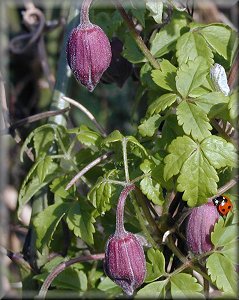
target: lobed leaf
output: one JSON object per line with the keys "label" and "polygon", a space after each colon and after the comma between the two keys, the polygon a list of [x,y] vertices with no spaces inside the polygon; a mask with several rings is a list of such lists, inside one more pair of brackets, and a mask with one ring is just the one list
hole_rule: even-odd
{"label": "lobed leaf", "polygon": [[138,126],[139,133],[140,133],[142,137],[147,137],[145,136],[152,137],[155,133],[155,132],[158,128],[160,124],[162,121],[161,116],[158,114],[156,114],[152,116],[145,120],[144,120],[142,124]]}
{"label": "lobed leaf", "polygon": [[33,221],[37,236],[37,240],[36,242],[37,248],[41,251],[44,247],[45,246],[49,247],[52,239],[52,237],[59,223],[63,217],[67,212],[70,206],[70,203],[64,202],[58,202],[54,204],[47,207],[46,209],[39,213]]}
{"label": "lobed leaf", "polygon": [[227,167],[235,167],[237,162],[237,155],[236,150],[233,144],[229,142],[218,136],[212,135],[203,140],[201,144],[201,148],[204,155],[209,162],[213,167],[217,169]]}
{"label": "lobed leaf", "polygon": [[180,37],[178,38],[176,46],[176,54],[179,66],[180,64],[186,63],[190,60],[194,60],[199,56],[200,56],[204,57],[209,64],[213,64],[213,55],[212,51],[205,40],[200,34],[198,31],[193,30],[184,34]]}
{"label": "lobed leaf", "polygon": [[93,245],[94,240],[93,239],[93,234],[95,231],[93,224],[96,221],[92,215],[92,210],[89,205],[84,202],[82,198],[81,201],[74,202],[73,204],[68,211],[66,219],[66,221],[70,230],[73,230],[74,234],[78,237],[79,237],[85,242],[90,245]]}
{"label": "lobed leaf", "polygon": [[235,296],[237,292],[237,285],[236,281],[237,275],[235,271],[234,265],[232,263],[228,258],[223,255],[219,253],[213,253],[208,257],[206,265],[209,274],[211,278],[213,283],[220,289],[221,289],[225,292]]}
{"label": "lobed leaf", "polygon": [[177,72],[176,81],[176,85],[178,92],[183,96],[181,97],[186,98],[190,93],[191,92],[198,87],[205,81],[206,81],[206,76],[208,72],[208,65],[206,61],[203,57],[199,56],[193,60],[188,61],[187,63],[183,63],[179,68]]}
{"label": "lobed leaf", "polygon": [[209,120],[205,112],[199,107],[194,104],[187,101],[183,101],[178,105],[176,113],[179,125],[182,125],[184,132],[188,135],[192,134],[191,135],[194,139],[200,141],[207,137],[211,135],[211,131],[212,127],[209,122]]}
{"label": "lobed leaf", "polygon": [[89,147],[94,146],[95,146],[98,148],[102,140],[100,133],[94,131],[89,129],[87,126],[83,125],[81,125],[77,133],[77,139],[83,144]]}
{"label": "lobed leaf", "polygon": [[222,106],[224,109],[224,105],[228,103],[229,99],[229,97],[225,96],[223,93],[219,92],[209,92],[211,93],[207,93],[195,99],[194,98],[195,102],[194,103],[199,107],[207,114],[211,114],[215,115],[219,108],[220,109]]}
{"label": "lobed leaf", "polygon": [[157,114],[164,110],[168,107],[172,105],[177,99],[178,96],[176,94],[170,93],[168,93],[161,96],[157,99],[148,107],[147,114],[149,114],[151,117],[153,114]]}
{"label": "lobed leaf", "polygon": [[197,147],[197,145],[193,140],[186,136],[182,136],[184,137],[178,137],[172,141],[168,148],[169,154],[165,157],[164,162],[165,162],[164,175],[165,180],[169,180],[172,176],[176,175],[180,172],[183,165],[188,158],[196,151]]}
{"label": "lobed leaf", "polygon": [[147,251],[147,256],[150,262],[148,263],[149,262],[146,263],[147,269],[147,275],[145,281],[146,282],[150,282],[154,281],[159,278],[165,274],[165,261],[163,253],[156,249],[155,249],[152,248]]}
{"label": "lobed leaf", "polygon": [[168,283],[168,279],[166,279],[162,281],[158,281],[151,283],[148,284],[137,292],[137,294],[135,298],[151,299],[157,298],[158,299],[165,299],[166,293],[166,287]]}
{"label": "lobed leaf", "polygon": [[181,169],[180,174],[177,180],[178,185],[177,186],[178,191],[183,192],[183,196],[182,197],[187,203],[190,207],[201,205],[207,201],[207,198],[217,193],[217,184],[216,184],[219,180],[217,173],[213,167],[209,163],[199,148],[184,162],[184,163]]}
{"label": "lobed leaf", "polygon": [[124,58],[125,58],[132,63],[136,64],[141,62],[145,62],[146,60],[144,55],[138,47],[138,46],[132,37],[128,34],[125,39],[124,45],[124,49],[121,54],[122,54]]}
{"label": "lobed leaf", "polygon": [[237,45],[238,45],[238,40],[236,32],[232,30],[229,26],[222,24],[211,24],[200,28],[200,34],[204,37],[207,42],[213,49],[216,52],[220,55],[224,57],[225,59],[231,63],[235,53]]}
{"label": "lobed leaf", "polygon": [[112,193],[112,185],[107,182],[104,177],[99,177],[96,183],[93,187],[89,192],[87,196],[88,200],[90,200],[94,207],[97,208],[97,209],[99,213],[103,213],[110,208],[109,204]]}
{"label": "lobed leaf", "polygon": [[140,183],[140,188],[143,194],[145,194],[149,200],[153,201],[154,204],[161,205],[162,203],[162,199],[161,201],[162,195],[162,190],[160,184],[154,181],[150,176],[147,176],[141,180]]}
{"label": "lobed leaf", "polygon": [[163,4],[162,0],[154,1],[156,0],[147,0],[146,3],[146,7],[150,12],[150,16],[152,16],[156,23],[161,24],[162,22],[163,8]]}
{"label": "lobed leaf", "polygon": [[200,299],[204,299],[204,295],[200,292],[203,290],[202,286],[198,283],[197,282],[196,278],[189,274],[183,273],[179,273],[174,275],[170,277],[171,287],[171,294],[173,299],[194,299],[192,298]]}
{"label": "lobed leaf", "polygon": [[176,87],[175,80],[177,68],[168,61],[169,60],[163,59],[164,60],[160,61],[160,65],[161,69],[159,70],[154,70],[151,72],[153,81],[159,86],[164,89],[167,90],[176,92]]}
{"label": "lobed leaf", "polygon": [[181,35],[183,30],[189,30],[186,28],[187,24],[186,14],[182,12],[174,11],[171,19],[170,23],[166,25],[156,34],[151,43],[151,47],[150,50],[153,55],[157,58],[162,56],[174,49],[177,40],[180,36]]}

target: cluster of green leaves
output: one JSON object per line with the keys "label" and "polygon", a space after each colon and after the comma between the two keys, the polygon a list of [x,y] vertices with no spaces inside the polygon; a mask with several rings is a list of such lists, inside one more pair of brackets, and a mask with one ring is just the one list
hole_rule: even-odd
{"label": "cluster of green leaves", "polygon": [[[137,126],[134,135],[125,136],[118,130],[113,131],[105,138],[96,131],[82,124],[78,128],[67,129],[58,125],[44,125],[34,130],[26,140],[22,148],[21,157],[29,144],[35,155],[35,161],[24,181],[19,192],[19,217],[23,207],[45,188],[49,188],[47,203],[42,200],[42,210],[32,219],[36,234],[36,248],[42,255],[46,248],[61,253],[62,224],[66,224],[73,237],[69,247],[68,255],[81,254],[81,250],[86,248],[96,252],[103,251],[106,240],[113,231],[115,218],[113,214],[121,187],[115,184],[118,181],[125,182],[122,142],[127,140],[128,164],[131,180],[135,179],[141,191],[152,204],[163,208],[165,201],[165,193],[182,192],[184,199],[191,208],[205,203],[209,197],[217,193],[218,183],[225,181],[225,174],[229,174],[226,179],[231,178],[232,168],[236,167],[236,149],[232,143],[216,132],[213,126],[216,118],[231,123],[236,117],[236,92],[226,96],[215,88],[210,78],[210,67],[216,62],[224,66],[226,70],[230,68],[235,54],[237,42],[236,34],[228,26],[221,24],[202,25],[193,22],[187,13],[175,7],[169,22],[162,25],[163,13],[167,13],[161,1],[148,0],[137,10],[137,0],[133,0],[127,10],[142,27],[142,36],[149,41],[150,51],[160,64],[160,69],[153,69],[127,30],[117,10],[95,11],[92,17],[94,22],[100,25],[110,37],[115,35],[121,38],[124,44],[123,56],[140,68],[140,74],[137,95],[147,96],[148,103],[145,116]],[[147,275],[144,286],[135,297],[182,298],[203,297],[203,288],[188,268],[170,273],[164,256],[163,252],[152,248],[148,250]],[[225,222],[221,217],[211,237],[216,251],[207,258],[206,266],[212,282],[222,291],[230,295],[235,293],[235,225],[229,216]],[[53,282],[53,286],[62,289],[72,290],[84,295],[91,289],[104,297],[114,297],[120,295],[121,289],[104,275],[101,263],[97,266],[89,263],[76,265],[66,270]],[[108,158],[81,176],[79,188],[64,189],[73,177],[95,159],[105,153],[109,154]],[[139,232],[139,224],[131,204],[127,202],[125,218],[128,228],[134,232]],[[41,261],[42,273],[34,277],[42,282],[52,269],[64,259],[58,258],[48,263]],[[161,30],[154,29],[156,24],[160,24]],[[81,245],[76,244],[80,238]]]}

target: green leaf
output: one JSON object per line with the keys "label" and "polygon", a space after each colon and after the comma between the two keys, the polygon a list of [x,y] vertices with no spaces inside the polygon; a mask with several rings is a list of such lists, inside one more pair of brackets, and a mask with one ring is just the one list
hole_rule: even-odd
{"label": "green leaf", "polygon": [[228,103],[229,112],[231,119],[236,119],[238,116],[239,107],[238,100],[238,93],[236,90],[229,98],[229,105]]}
{"label": "green leaf", "polygon": [[177,68],[168,61],[169,60],[163,59],[160,63],[161,70],[153,70],[152,73],[152,78],[155,83],[156,84],[162,88],[166,90],[172,91],[176,92],[176,87],[175,80]]}
{"label": "green leaf", "polygon": [[83,201],[83,199],[81,199],[78,203],[78,201],[73,204],[70,208],[67,214],[66,221],[70,230],[73,230],[74,234],[78,237],[79,237],[89,245],[93,245],[94,240],[93,239],[93,234],[95,231],[93,224],[96,221],[92,215],[92,210],[88,204]]}
{"label": "green leaf", "polygon": [[144,55],[138,47],[135,41],[131,36],[132,35],[127,34],[125,40],[124,45],[124,49],[121,54],[122,54],[124,58],[125,58],[132,63],[137,64],[135,63],[145,62],[146,60]]}
{"label": "green leaf", "polygon": [[234,266],[228,258],[219,253],[214,253],[208,257],[206,265],[208,272],[212,280],[212,281],[218,288],[223,290],[224,292],[236,295],[237,291],[237,285],[236,281],[237,275],[235,271],[235,267]]}
{"label": "green leaf", "polygon": [[106,292],[108,296],[111,296],[113,298],[117,296],[121,291],[122,293],[122,289],[112,281],[109,277],[105,277],[99,284],[97,288],[102,291]]}
{"label": "green leaf", "polygon": [[225,104],[228,103],[229,97],[225,96],[223,93],[219,92],[209,92],[211,93],[207,93],[195,99],[195,104],[202,109],[205,113],[210,114],[210,113],[214,115],[217,111],[221,107]]}
{"label": "green leaf", "polygon": [[135,137],[131,136],[127,136],[126,139],[127,137],[127,141],[133,144],[141,150],[146,156],[148,155],[146,150],[143,145],[141,145]]}
{"label": "green leaf", "polygon": [[204,58],[199,56],[196,59],[188,61],[187,63],[183,63],[179,68],[177,72],[176,81],[176,85],[177,89],[184,99],[185,98],[190,95],[190,91],[191,92],[202,84],[206,80],[206,76],[209,68],[207,63],[205,59]]}
{"label": "green leaf", "polygon": [[210,46],[220,55],[224,57],[227,61],[231,62],[234,56],[236,48],[238,44],[238,40],[236,32],[233,31],[229,26],[221,24],[212,24],[207,26],[200,28],[200,33],[205,39]]}
{"label": "green leaf", "polygon": [[235,265],[238,264],[238,245],[237,241],[234,241],[225,245],[224,246],[220,252],[227,258],[231,261],[231,263]]}
{"label": "green leaf", "polygon": [[[50,182],[55,178],[60,175],[61,172],[58,168],[57,164],[53,163],[49,166],[48,170],[49,174],[45,177],[44,182],[40,183],[38,176],[34,177],[35,173],[31,173],[31,175],[26,177],[27,180],[24,180],[24,181],[19,192],[18,201],[19,205],[18,210],[18,217],[20,217],[23,208],[25,204],[27,204],[30,200],[36,193]],[[29,171],[32,172],[32,171],[33,170]]]}
{"label": "green leaf", "polygon": [[54,136],[54,130],[52,126],[43,126],[39,128],[39,129],[36,133],[36,130],[33,138],[34,142],[34,148],[36,152],[36,156],[38,157],[45,156],[49,151],[49,150],[52,146],[53,141],[55,137]]}
{"label": "green leaf", "polygon": [[207,137],[211,135],[211,131],[212,127],[209,122],[209,120],[205,112],[199,107],[194,104],[187,101],[183,101],[178,105],[176,113],[178,120],[179,125],[182,125],[184,131],[187,135],[191,134],[194,139],[200,141]]}
{"label": "green leaf", "polygon": [[145,283],[154,281],[159,278],[165,274],[165,261],[163,253],[158,250],[151,248],[147,251],[147,256],[150,262],[151,263],[146,263],[147,269],[147,275],[145,281]]}
{"label": "green leaf", "polygon": [[177,181],[178,185],[177,188],[179,192],[184,192],[183,197],[184,200],[187,201],[189,206],[194,206],[202,204],[206,202],[207,198],[217,193],[217,184],[216,184],[219,180],[217,173],[213,166],[211,166],[204,154],[201,148],[201,145],[194,142],[193,140],[186,136],[182,136],[184,137],[179,137],[172,141],[168,148],[169,154],[165,157],[164,162],[165,162],[164,175],[165,180],[167,180],[173,176],[179,174]]}
{"label": "green leaf", "polygon": [[43,183],[46,176],[46,174],[47,176],[53,167],[53,169],[57,168],[57,164],[53,163],[53,161],[51,157],[49,156],[47,156],[40,160],[38,165],[37,166],[37,172],[38,178],[40,183]]}
{"label": "green leaf", "polygon": [[65,189],[71,178],[68,177],[70,176],[63,175],[65,176],[61,176],[54,179],[51,184],[50,187],[51,192],[54,193],[55,198],[57,196],[61,198],[62,199],[75,199],[75,187],[74,185],[68,190]]}
{"label": "green leaf", "polygon": [[182,197],[187,203],[191,207],[200,205],[206,202],[207,198],[217,193],[217,184],[216,184],[219,180],[217,173],[213,167],[209,163],[200,150],[201,149],[197,149],[186,161],[183,165],[182,169],[177,181],[178,183],[177,189],[181,192],[184,192]]}
{"label": "green leaf", "polygon": [[161,96],[157,99],[148,107],[147,114],[151,115],[160,113],[160,112],[164,110],[168,107],[172,105],[177,99],[177,95],[172,93],[168,93]]}
{"label": "green leaf", "polygon": [[[52,143],[54,130],[56,125],[49,124],[45,124],[45,125],[38,127],[33,131],[29,134],[29,135],[25,140],[22,147],[21,146],[20,159],[23,163],[23,155],[27,148],[27,146],[31,141],[33,139],[35,140],[34,145],[36,152],[36,156],[38,156],[40,149],[38,148],[43,148],[44,151],[44,147],[47,148],[45,152],[43,151],[43,155],[45,155],[46,154],[49,147],[50,146],[49,143]],[[45,141],[43,141],[43,144],[41,144],[42,138],[44,135],[44,130],[46,133],[46,137],[47,137]],[[39,138],[37,137],[38,135],[39,133]],[[47,134],[48,132],[48,136]]]}
{"label": "green leaf", "polygon": [[161,205],[162,203],[162,201],[160,195],[162,195],[162,190],[159,183],[155,182],[150,176],[147,176],[141,180],[140,183],[140,188],[143,194],[145,194],[149,200],[152,200],[154,204]]}
{"label": "green leaf", "polygon": [[140,2],[137,0],[131,0],[130,2],[133,8],[130,9],[130,12],[131,10],[133,16],[137,19],[144,29],[145,27],[145,15],[146,9],[145,4],[144,2]]}
{"label": "green leaf", "polygon": [[47,207],[46,209],[39,213],[33,221],[37,236],[37,240],[36,242],[37,248],[41,251],[44,247],[45,246],[49,247],[54,233],[59,223],[63,217],[67,212],[69,208],[69,203],[59,202],[54,204]]}
{"label": "green leaf", "polygon": [[186,136],[182,136],[184,137],[179,137],[173,140],[169,146],[168,148],[169,154],[165,157],[164,162],[165,162],[164,175],[165,180],[169,179],[173,176],[178,174],[186,160],[196,151],[197,147],[197,145],[193,140]]}
{"label": "green leaf", "polygon": [[182,12],[174,11],[172,16],[171,18],[171,22],[165,26],[156,34],[151,43],[151,47],[150,49],[152,54],[157,58],[162,56],[174,49],[177,40],[180,36],[182,34],[183,28],[187,26],[187,23],[186,14]]}
{"label": "green leaf", "polygon": [[77,133],[77,139],[83,144],[89,147],[94,146],[98,147],[100,144],[102,140],[100,133],[94,131],[89,129],[87,126],[83,125],[81,125],[78,132]]}
{"label": "green leaf", "polygon": [[158,92],[158,87],[154,82],[151,75],[153,68],[149,63],[144,63],[140,70],[140,77],[142,86],[145,87],[149,88],[151,90],[157,90]]}
{"label": "green leaf", "polygon": [[97,207],[97,209],[99,213],[103,213],[107,210],[109,209],[109,205],[111,196],[112,194],[112,185],[108,183],[104,177],[99,177],[96,183],[93,187],[89,192],[87,196],[87,197],[91,202],[96,209]]}
{"label": "green leaf", "polygon": [[163,8],[163,4],[162,0],[147,0],[146,3],[146,7],[150,12],[150,14],[148,15],[152,16],[156,23],[161,24],[162,22]]}
{"label": "green leaf", "polygon": [[205,297],[200,293],[203,289],[202,286],[198,283],[197,282],[196,278],[189,274],[183,273],[173,275],[170,279],[171,283],[171,294],[173,299],[191,299],[195,298],[199,299],[203,299]]}
{"label": "green leaf", "polygon": [[237,158],[236,150],[233,144],[229,142],[218,136],[213,135],[208,137],[201,143],[201,148],[203,152],[204,155],[212,166],[217,169],[227,167],[234,167],[236,166]]}
{"label": "green leaf", "polygon": [[156,298],[159,299],[165,299],[166,290],[166,286],[168,282],[168,279],[166,279],[162,281],[158,281],[148,284],[137,292],[137,294],[135,298],[152,299]]}
{"label": "green leaf", "polygon": [[176,49],[177,49],[176,55],[178,60],[178,64],[180,65],[183,63],[187,63],[189,59],[190,60],[193,60],[200,56],[204,57],[209,64],[213,64],[213,55],[212,51],[208,46],[204,38],[200,35],[198,31],[191,31],[182,35],[177,41]]}
{"label": "green leaf", "polygon": [[110,143],[114,143],[120,141],[122,141],[123,135],[117,130],[114,131],[105,138],[102,142],[104,145],[109,146]]}
{"label": "green leaf", "polygon": [[145,120],[144,120],[142,124],[138,126],[139,133],[144,137],[149,136],[147,137],[152,137],[162,121],[161,116],[159,114],[155,114],[157,115],[154,115]]}
{"label": "green leaf", "polygon": [[237,239],[239,235],[238,231],[237,224],[232,224],[228,226],[226,226],[223,218],[219,218],[218,222],[214,225],[214,229],[212,233],[211,234],[211,240],[213,244],[217,247],[223,247],[227,245],[228,244],[236,243]]}

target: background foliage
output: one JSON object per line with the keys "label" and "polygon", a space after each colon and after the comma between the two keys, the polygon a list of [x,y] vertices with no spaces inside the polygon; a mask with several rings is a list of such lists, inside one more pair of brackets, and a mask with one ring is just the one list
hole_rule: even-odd
{"label": "background foliage", "polygon": [[[237,137],[229,134],[226,126],[237,128],[237,86],[233,81],[230,94],[226,96],[210,77],[210,67],[216,62],[225,68],[230,85],[230,76],[237,55],[238,35],[232,24],[224,24],[219,20],[210,21],[210,8],[206,14],[209,19],[203,20],[201,6],[197,3],[194,12],[187,1],[182,7],[170,0],[164,4],[160,1],[128,1],[125,9],[136,29],[153,56],[154,65],[141,50],[119,10],[112,6],[103,6],[98,0],[93,3],[90,13],[91,21],[100,26],[111,40],[116,37],[122,42],[122,57],[131,63],[129,69],[119,66],[110,73],[106,73],[92,94],[72,78],[67,78],[68,71],[64,57],[64,46],[68,28],[78,21],[77,17],[70,20],[69,13],[77,15],[77,6],[70,9],[68,0],[59,6],[49,5],[44,1],[38,6],[48,22],[44,32],[45,58],[49,65],[49,70],[42,70],[42,54],[39,49],[39,40],[21,54],[10,52],[8,103],[11,125],[18,120],[38,113],[61,108],[62,94],[75,99],[90,111],[107,134],[102,133],[82,111],[73,106],[61,116],[52,116],[33,123],[26,119],[21,127],[12,128],[12,136],[21,136],[21,147],[10,140],[8,165],[10,184],[17,190],[18,206],[12,209],[10,231],[12,239],[8,244],[8,248],[17,253],[15,261],[19,267],[12,263],[6,277],[10,282],[21,281],[23,297],[29,290],[36,296],[42,284],[52,270],[61,263],[78,256],[104,252],[105,243],[115,228],[115,210],[118,197],[127,179],[126,169],[129,169],[129,180],[134,182],[139,189],[126,203],[125,228],[146,238],[147,277],[143,286],[136,292],[135,297],[182,298],[202,298],[213,295],[235,297],[237,292],[236,257],[237,222],[236,209],[238,196],[235,190],[227,188],[227,184],[233,179],[237,170]],[[89,298],[94,297],[114,298],[122,296],[122,290],[105,276],[102,261],[77,262],[65,269],[54,279],[47,295],[61,295],[61,291],[69,296]],[[185,241],[185,218],[192,207],[203,205],[223,187],[234,203],[234,210],[225,218],[220,217],[211,236],[214,250],[197,256],[189,254]],[[9,19],[9,42],[14,37],[31,31],[22,22],[22,13],[27,7],[19,7],[15,4],[6,8]],[[67,189],[66,187],[75,175],[99,157],[104,157],[92,168],[88,168],[76,183]],[[31,208],[30,222],[23,219],[26,207]],[[162,236],[169,230],[173,232],[166,243]],[[17,289],[9,288],[8,295],[16,295]],[[217,7],[212,5],[215,11],[219,14]],[[56,81],[54,89],[50,85]],[[124,159],[127,153],[127,164]]]}

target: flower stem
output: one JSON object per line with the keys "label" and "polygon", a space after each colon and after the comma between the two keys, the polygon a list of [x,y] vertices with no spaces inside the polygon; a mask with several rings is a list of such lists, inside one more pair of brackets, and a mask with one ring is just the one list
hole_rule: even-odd
{"label": "flower stem", "polygon": [[125,202],[127,197],[130,192],[131,191],[135,189],[135,185],[127,185],[122,191],[119,197],[116,214],[116,226],[115,235],[121,236],[122,235],[125,233],[124,224],[124,210]]}
{"label": "flower stem", "polygon": [[157,61],[153,56],[145,44],[143,40],[136,30],[133,22],[128,15],[122,5],[119,0],[115,0],[115,5],[119,11],[122,17],[128,26],[129,30],[138,46],[145,56],[152,66],[152,67],[156,69],[160,69],[160,65]]}
{"label": "flower stem", "polygon": [[98,254],[83,256],[77,257],[61,263],[54,268],[45,280],[41,288],[37,297],[37,298],[44,299],[49,288],[53,280],[63,271],[68,267],[75,263],[88,261],[92,260],[96,261],[97,260],[103,260],[105,256],[104,252],[100,254]]}
{"label": "flower stem", "polygon": [[89,16],[89,10],[92,0],[83,0],[83,2],[81,8],[80,18],[80,22],[81,26],[83,24],[88,24],[90,23]]}
{"label": "flower stem", "polygon": [[123,158],[124,162],[125,176],[125,178],[127,183],[131,182],[130,181],[129,176],[128,166],[127,155],[127,138],[123,138],[122,141]]}

